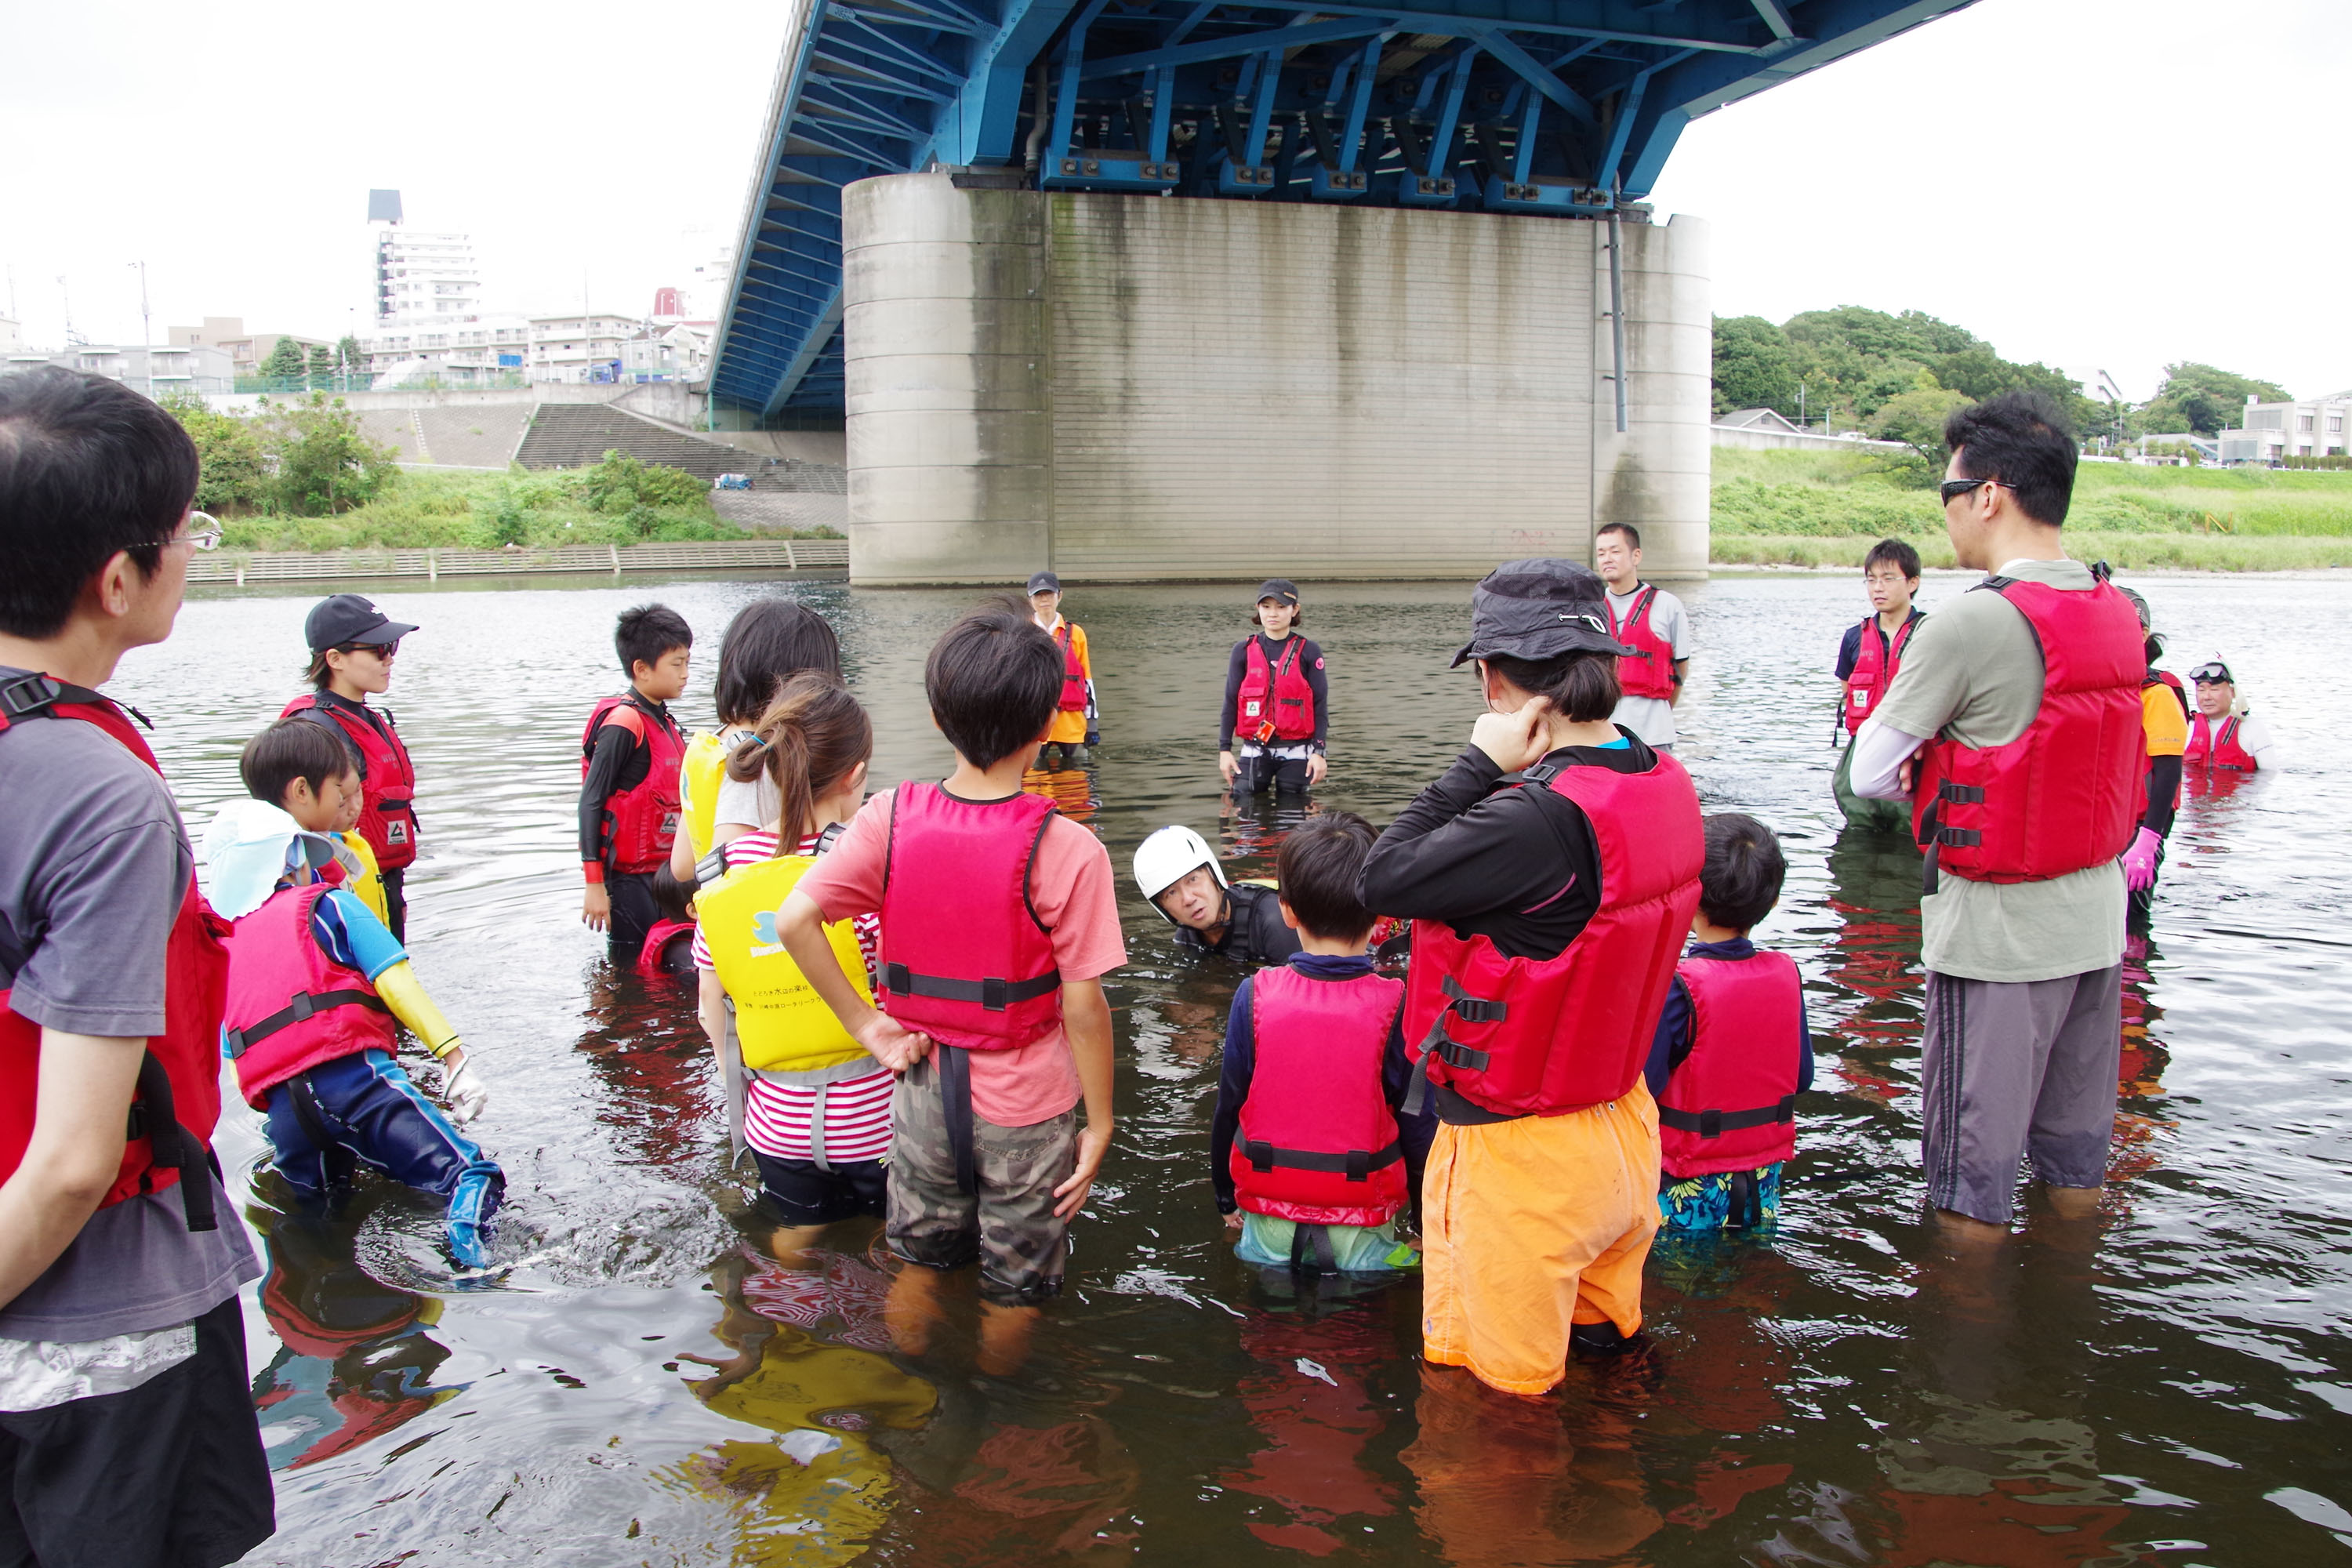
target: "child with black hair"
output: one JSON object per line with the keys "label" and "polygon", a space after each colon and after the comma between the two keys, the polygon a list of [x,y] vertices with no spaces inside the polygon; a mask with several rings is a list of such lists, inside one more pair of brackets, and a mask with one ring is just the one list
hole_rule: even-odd
{"label": "child with black hair", "polygon": [[[1060,1292],[1070,1222],[1085,1203],[1111,1139],[1112,1029],[1100,976],[1126,963],[1109,857],[1098,838],[1021,784],[1056,714],[1066,667],[1061,650],[1020,605],[1006,601],[964,616],[933,646],[925,672],[933,721],[955,751],[956,765],[944,783],[908,782],[873,797],[785,900],[778,923],[786,951],[854,1039],[900,1077],[893,1096],[887,1242],[908,1267],[894,1279],[888,1321],[901,1352],[924,1354],[940,1316],[940,1277],[979,1260],[982,1371],[999,1375],[1020,1364],[1042,1302]],[[824,929],[873,912],[881,921],[875,1000],[858,993]]]}
{"label": "child with black hair", "polygon": [[320,836],[336,847],[336,863],[324,870],[325,879],[339,881],[389,929],[391,921],[383,879],[371,845],[355,828],[365,799],[362,778],[350,752],[328,729],[314,723],[284,719],[257,733],[240,755],[240,777],[253,798],[281,807],[304,831]]}
{"label": "child with black hair", "polygon": [[1695,940],[1681,961],[1657,1027],[1644,1077],[1658,1105],[1662,1152],[1659,1202],[1664,1225],[1685,1231],[1759,1226],[1777,1217],[1783,1165],[1794,1150],[1794,1100],[1812,1084],[1813,1055],[1797,966],[1786,954],[1756,949],[1747,935],[1776,905],[1787,868],[1778,839],[1769,828],[1745,814],[1718,814],[1704,818],[1705,849],[1699,908],[1690,925]]}
{"label": "child with black hair", "polygon": [[688,673],[693,633],[682,616],[656,603],[625,610],[618,619],[614,642],[621,667],[630,679],[630,690],[600,700],[590,716],[582,741],[583,784],[578,808],[579,839],[585,882],[583,921],[593,930],[607,931],[611,955],[615,963],[635,963],[661,915],[652,891],[653,874],[668,860],[680,819],[679,784],[686,742],[667,705],[684,693]]}
{"label": "child with black hair", "polygon": [[1259,1266],[1355,1273],[1418,1268],[1419,1253],[1397,1235],[1396,1217],[1415,1196],[1434,1126],[1433,1115],[1399,1116],[1413,1077],[1401,1026],[1404,983],[1377,974],[1366,947],[1378,919],[1361,902],[1356,888],[1376,833],[1360,816],[1333,811],[1311,818],[1286,836],[1277,854],[1281,917],[1300,937],[1302,952],[1243,981],[1230,1008],[1212,1138],[1212,1175],[1219,1211],[1237,1234],[1235,1255]]}

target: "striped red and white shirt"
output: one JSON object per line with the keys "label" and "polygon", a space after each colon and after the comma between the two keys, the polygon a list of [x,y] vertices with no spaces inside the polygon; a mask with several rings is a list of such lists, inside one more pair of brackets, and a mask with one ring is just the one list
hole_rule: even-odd
{"label": "striped red and white shirt", "polygon": [[[878,1066],[874,1073],[823,1086],[825,1110],[824,1150],[827,1164],[842,1164],[882,1158],[888,1151],[893,1074]],[[746,1086],[745,1139],[754,1150],[772,1158],[808,1160],[814,1157],[809,1133],[819,1091],[816,1087],[783,1084],[755,1077]],[[723,847],[724,862],[730,870],[772,857],[779,836],[768,830],[741,834]],[[879,927],[877,915],[856,916],[853,926],[871,974]],[[692,941],[692,954],[698,971],[716,968],[698,929]],[[795,853],[815,856],[820,837],[813,834],[803,838]]]}

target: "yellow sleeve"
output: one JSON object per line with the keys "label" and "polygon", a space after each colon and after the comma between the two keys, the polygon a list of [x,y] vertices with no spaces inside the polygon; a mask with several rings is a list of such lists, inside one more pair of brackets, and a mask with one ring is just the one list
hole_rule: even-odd
{"label": "yellow sleeve", "polygon": [[404,959],[374,977],[373,984],[379,995],[388,1005],[395,1017],[415,1034],[436,1058],[444,1057],[460,1039],[417,979],[409,962]]}
{"label": "yellow sleeve", "polygon": [[390,917],[380,869],[372,847],[362,835],[352,832],[337,836],[339,840],[360,868],[359,873],[349,878],[347,886],[376,918],[389,928]]}
{"label": "yellow sleeve", "polygon": [[2143,718],[2147,754],[2150,757],[2183,755],[2189,737],[2189,726],[2178,699],[2168,685],[2159,682],[2143,689]]}
{"label": "yellow sleeve", "polygon": [[1092,672],[1087,635],[1082,627],[1072,622],[1072,637],[1073,644],[1087,679],[1091,679]]}

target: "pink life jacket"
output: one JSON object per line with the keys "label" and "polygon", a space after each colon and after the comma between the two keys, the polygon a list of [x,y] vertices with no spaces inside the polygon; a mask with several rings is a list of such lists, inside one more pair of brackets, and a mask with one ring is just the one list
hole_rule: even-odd
{"label": "pink life jacket", "polygon": [[2247,772],[2259,771],[2256,756],[2243,748],[2239,739],[2241,720],[2233,715],[2224,720],[2217,731],[2202,712],[2192,716],[2189,735],[2183,756],[2184,763],[2217,768]]}
{"label": "pink life jacket", "polygon": [[1843,719],[1847,733],[1853,734],[1887,691],[1898,671],[1904,649],[1916,628],[1925,621],[1924,614],[1913,614],[1898,630],[1889,645],[1874,614],[1862,621],[1855,662],[1845,682]]}
{"label": "pink life jacket", "polygon": [[323,882],[280,889],[258,908],[237,920],[228,942],[230,963],[221,1049],[236,1064],[240,1091],[253,1108],[265,1110],[270,1089],[317,1066],[372,1048],[393,1049],[395,1024],[367,976],[331,959],[311,931],[311,913],[330,888]]}
{"label": "pink life jacket", "polygon": [[1029,900],[1029,888],[1038,845],[1056,812],[1050,799],[1025,793],[989,803],[960,801],[930,783],[908,782],[893,790],[880,918],[877,1005],[896,1022],[947,1046],[980,1050],[1016,1049],[1044,1037],[1060,1023],[1060,979],[1048,930]]}
{"label": "pink life jacket", "polygon": [[1601,765],[1537,766],[1522,774],[1526,785],[1554,788],[1578,805],[1591,824],[1599,854],[1601,883],[1598,910],[1568,946],[1549,961],[1504,956],[1484,934],[1464,938],[1444,921],[1415,920],[1405,1019],[1409,1052],[1433,1083],[1450,1086],[1477,1107],[1504,1115],[1557,1115],[1620,1098],[1639,1079],[1698,897],[1704,845],[1697,797],[1687,774],[1672,756],[1659,752],[1651,770],[1626,774]]}
{"label": "pink life jacket", "polygon": [[1663,1170],[1677,1180],[1758,1168],[1790,1158],[1794,1149],[1794,1107],[1798,1083],[1802,1007],[1800,976],[1794,961],[1784,953],[1759,951],[1746,960],[1685,956],[1676,970],[1691,995],[1693,1046],[1658,1098]]}
{"label": "pink life jacket", "polygon": [[1675,689],[1672,645],[1652,627],[1650,611],[1658,591],[1654,585],[1643,584],[1624,616],[1619,620],[1612,605],[1611,615],[1614,638],[1635,650],[1633,654],[1618,658],[1617,670],[1622,696],[1662,700],[1670,698]]}
{"label": "pink life jacket", "polygon": [[1261,970],[1252,979],[1252,1027],[1255,1064],[1229,1163],[1240,1207],[1307,1225],[1380,1226],[1394,1216],[1408,1196],[1399,1129],[1383,1093],[1382,1068],[1387,1041],[1403,1004],[1403,983],[1371,973],[1338,981],[1314,978],[1285,965]]}

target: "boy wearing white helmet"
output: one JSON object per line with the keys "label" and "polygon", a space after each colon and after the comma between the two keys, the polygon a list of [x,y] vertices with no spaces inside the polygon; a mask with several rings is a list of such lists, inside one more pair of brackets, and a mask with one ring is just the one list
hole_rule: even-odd
{"label": "boy wearing white helmet", "polygon": [[1255,882],[1229,883],[1213,851],[1197,833],[1178,824],[1152,832],[1137,849],[1132,866],[1138,884],[1157,910],[1178,930],[1178,942],[1252,963],[1279,964],[1302,949],[1299,935],[1281,920],[1279,900],[1274,888]]}

